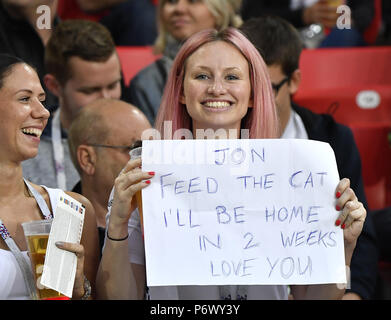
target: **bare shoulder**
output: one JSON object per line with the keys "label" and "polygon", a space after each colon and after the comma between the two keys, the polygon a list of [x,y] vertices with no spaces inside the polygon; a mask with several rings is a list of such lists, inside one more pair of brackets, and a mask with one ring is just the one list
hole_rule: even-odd
{"label": "bare shoulder", "polygon": [[50,206],[50,202],[49,195],[45,189],[45,188],[39,185],[33,183],[29,181],[29,183],[34,189],[38,191],[40,195],[44,198],[45,202]]}
{"label": "bare shoulder", "polygon": [[[66,194],[70,196],[76,200],[80,202],[88,209],[87,207],[91,206],[92,209],[92,205],[89,200],[85,197],[77,193],[68,191],[64,191]],[[48,204],[50,204],[50,203],[49,195],[45,188],[41,186],[36,184],[29,181],[29,183],[34,189],[38,191]]]}
{"label": "bare shoulder", "polygon": [[93,209],[93,207],[90,201],[84,196],[78,193],[73,192],[69,191],[64,191],[66,194],[70,196],[84,205],[87,210],[91,209],[92,211]]}
{"label": "bare shoulder", "polygon": [[84,196],[78,193],[68,191],[64,191],[66,194],[70,196],[84,205],[85,209],[85,217],[87,224],[88,225],[96,229],[96,224],[95,211],[93,206],[89,200]]}

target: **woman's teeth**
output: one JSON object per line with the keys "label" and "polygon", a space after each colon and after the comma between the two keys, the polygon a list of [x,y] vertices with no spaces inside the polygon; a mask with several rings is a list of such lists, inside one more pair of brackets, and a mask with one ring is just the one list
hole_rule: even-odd
{"label": "woman's teeth", "polygon": [[228,102],[218,101],[214,101],[216,102],[206,102],[203,104],[207,107],[212,108],[225,108],[230,106],[230,103]]}
{"label": "woman's teeth", "polygon": [[22,131],[24,134],[32,135],[38,137],[40,137],[42,133],[42,130],[35,128],[23,128]]}

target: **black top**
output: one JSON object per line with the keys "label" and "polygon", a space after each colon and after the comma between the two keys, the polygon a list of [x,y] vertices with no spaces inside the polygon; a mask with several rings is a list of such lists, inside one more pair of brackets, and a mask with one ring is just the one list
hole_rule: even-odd
{"label": "black top", "polygon": [[[27,21],[22,19],[18,20],[11,17],[5,9],[1,0],[0,3],[0,53],[7,53],[18,57],[36,68],[40,80],[47,97],[44,105],[51,111],[50,107],[57,104],[57,98],[47,90],[43,82],[43,78],[45,74],[44,63],[44,52],[45,50],[43,42],[33,27]],[[56,18],[52,27],[58,24],[58,18]]]}

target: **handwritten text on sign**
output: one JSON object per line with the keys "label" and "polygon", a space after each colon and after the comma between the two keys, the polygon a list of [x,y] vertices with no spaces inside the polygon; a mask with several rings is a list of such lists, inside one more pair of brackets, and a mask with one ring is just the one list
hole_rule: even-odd
{"label": "handwritten text on sign", "polygon": [[342,230],[334,225],[338,213],[335,209],[335,191],[339,178],[333,151],[328,144],[309,140],[195,140],[143,141],[143,171],[156,171],[150,186],[143,190],[143,203],[146,262],[148,285],[189,285],[290,284],[346,283]]}

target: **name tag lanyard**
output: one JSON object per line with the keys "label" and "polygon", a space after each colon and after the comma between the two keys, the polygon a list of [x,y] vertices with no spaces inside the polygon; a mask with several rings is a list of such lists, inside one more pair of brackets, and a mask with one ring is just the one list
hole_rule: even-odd
{"label": "name tag lanyard", "polygon": [[[1,219],[0,220],[0,235],[14,256],[22,272],[26,287],[31,299],[36,300],[38,299],[35,283],[34,277],[32,272],[31,267],[27,260],[20,250],[8,231]],[[33,195],[45,219],[52,219],[53,216],[48,207],[45,201],[41,195],[37,190],[32,187],[28,181],[24,180],[24,181],[32,195]]]}
{"label": "name tag lanyard", "polygon": [[64,148],[62,144],[61,134],[60,113],[59,109],[54,112],[53,120],[51,125],[52,133],[52,143],[54,158],[55,165],[55,169],[57,184],[57,188],[64,190],[66,190],[66,177],[65,173],[64,152]]}

